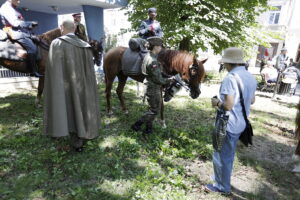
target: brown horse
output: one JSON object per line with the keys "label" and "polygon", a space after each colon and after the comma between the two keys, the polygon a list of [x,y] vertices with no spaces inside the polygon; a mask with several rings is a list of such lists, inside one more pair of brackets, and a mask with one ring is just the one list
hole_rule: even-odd
{"label": "brown horse", "polygon": [[[43,34],[38,36],[40,42],[38,46],[42,48],[40,48],[40,58],[37,62],[38,68],[40,70],[38,70],[40,74],[44,74],[45,72],[45,68],[46,62],[48,55],[48,49],[52,41],[62,35],[59,28],[55,28],[57,29],[51,30]],[[7,60],[0,58],[0,65],[1,65],[11,70],[23,73],[30,73],[29,69],[26,65],[26,60],[25,62],[26,56],[23,61],[13,61]],[[38,91],[37,96],[35,102],[38,106],[40,104],[41,96],[43,91],[44,85],[44,77],[40,77],[42,78],[39,78],[38,87]],[[15,42],[16,43],[12,43],[17,46],[18,49],[24,49],[19,44]]]}
{"label": "brown horse", "polygon": [[[49,47],[52,41],[57,38],[61,36],[61,32],[59,28],[58,28],[51,30],[40,35],[38,37],[39,43],[38,41],[38,46],[40,50],[40,58],[37,62],[38,68],[38,72],[43,75],[45,74],[46,65],[46,61],[48,57],[48,53]],[[11,70],[23,73],[30,73],[30,71],[25,62],[26,56],[23,61],[13,61],[7,60],[0,58],[0,65],[1,65]],[[102,46],[102,43],[97,41],[98,40],[90,40],[90,43],[91,47],[94,57],[94,63],[98,64],[99,66],[103,50]],[[38,87],[38,91],[37,96],[35,101],[36,105],[40,105],[41,97],[43,92],[44,86],[44,76],[39,78]],[[12,43],[17,46],[18,49],[23,49],[23,47],[19,44],[15,42],[16,43]],[[26,54],[25,50],[24,51]]]}
{"label": "brown horse", "polygon": [[[163,50],[158,54],[158,59],[163,65],[163,71],[169,75],[175,75],[179,73],[184,82],[186,83],[190,90],[190,96],[195,99],[201,94],[200,87],[201,82],[204,78],[205,72],[203,65],[206,61],[198,61],[195,56],[187,52],[182,51],[170,50]],[[122,57],[124,53],[127,48],[123,47],[117,47],[108,51],[104,58],[104,69],[106,86],[105,93],[106,91],[107,109],[108,115],[112,114],[110,101],[111,97],[111,91],[113,83],[116,76],[118,77],[118,85],[116,91],[123,111],[128,112],[124,102],[123,94],[123,90],[127,80],[128,76],[124,75],[121,68],[122,64]],[[129,77],[139,82],[143,82],[145,76],[141,74],[136,76],[131,76]],[[161,111],[161,118],[163,121],[163,105]]]}

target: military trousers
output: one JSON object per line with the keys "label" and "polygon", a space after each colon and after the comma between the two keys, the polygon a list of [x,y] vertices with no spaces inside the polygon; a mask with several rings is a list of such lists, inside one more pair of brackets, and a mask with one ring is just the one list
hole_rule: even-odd
{"label": "military trousers", "polygon": [[156,116],[160,111],[161,105],[161,92],[160,87],[156,88],[147,87],[146,92],[146,99],[148,103],[148,111],[144,113],[140,120],[147,124],[148,123],[152,123],[154,120]]}

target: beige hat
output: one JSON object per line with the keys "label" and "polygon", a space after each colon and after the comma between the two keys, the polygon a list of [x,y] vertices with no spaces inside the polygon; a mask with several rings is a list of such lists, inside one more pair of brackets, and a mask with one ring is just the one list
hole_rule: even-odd
{"label": "beige hat", "polygon": [[238,64],[242,64],[246,63],[243,59],[244,55],[243,54],[243,50],[239,48],[235,47],[231,47],[226,49],[225,48],[224,55],[223,54],[222,58],[219,62],[219,63],[223,63]]}

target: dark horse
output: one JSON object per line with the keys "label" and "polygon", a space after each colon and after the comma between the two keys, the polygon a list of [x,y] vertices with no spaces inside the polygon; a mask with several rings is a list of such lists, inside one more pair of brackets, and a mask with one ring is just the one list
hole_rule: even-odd
{"label": "dark horse", "polygon": [[[182,80],[186,83],[190,90],[190,96],[194,99],[198,97],[201,93],[200,88],[201,81],[204,79],[205,73],[203,64],[207,61],[198,61],[195,56],[187,52],[182,51],[170,50],[163,50],[158,54],[158,59],[163,65],[163,71],[169,75],[175,75],[179,73],[181,76]],[[111,109],[111,105],[110,101],[111,97],[111,91],[113,83],[116,76],[118,77],[118,85],[116,91],[123,111],[128,112],[124,102],[123,94],[123,90],[127,80],[128,76],[124,75],[121,68],[122,64],[122,57],[124,53],[127,48],[123,47],[117,47],[108,51],[104,58],[104,68],[106,88],[105,90],[106,94],[107,106],[107,110],[108,114],[112,114]],[[145,76],[141,74],[136,76],[131,76],[129,77],[139,82],[143,82]],[[161,111],[161,118],[163,121],[163,105]]]}
{"label": "dark horse", "polygon": [[[38,44],[37,44],[40,50],[40,58],[37,62],[38,68],[39,73],[43,75],[45,74],[46,65],[46,61],[48,57],[48,53],[49,47],[52,41],[57,38],[61,36],[61,32],[59,28],[58,28],[51,30],[42,34],[38,36]],[[30,73],[30,71],[25,62],[26,56],[24,60],[18,61],[13,61],[0,58],[0,65],[1,65],[11,70],[23,73]],[[90,40],[90,45],[91,45],[94,57],[94,63],[98,64],[99,62],[100,64],[102,49],[102,45],[96,40]],[[44,76],[39,78],[38,87],[38,91],[37,96],[35,101],[36,105],[39,105],[41,100],[42,93],[44,88]],[[16,45],[18,49],[23,49],[23,47],[19,44],[17,42],[13,42],[13,45]],[[10,42],[12,41],[7,41]],[[26,54],[25,50],[24,51]]]}

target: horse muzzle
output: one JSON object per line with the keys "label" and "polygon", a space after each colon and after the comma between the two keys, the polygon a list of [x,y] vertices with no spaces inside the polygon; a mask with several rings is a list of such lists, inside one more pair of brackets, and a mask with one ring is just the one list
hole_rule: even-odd
{"label": "horse muzzle", "polygon": [[199,87],[193,87],[192,89],[191,87],[190,94],[191,98],[194,99],[198,98],[201,93],[201,92]]}

